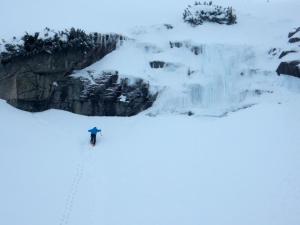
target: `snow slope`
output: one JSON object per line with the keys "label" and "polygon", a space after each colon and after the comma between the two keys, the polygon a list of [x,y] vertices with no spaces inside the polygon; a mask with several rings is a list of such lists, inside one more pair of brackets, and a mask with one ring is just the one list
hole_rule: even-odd
{"label": "snow slope", "polygon": [[[61,111],[52,110],[35,114],[19,111],[1,101],[0,110],[1,137],[0,164],[0,175],[1,179],[0,192],[0,218],[1,224],[15,225],[20,224],[40,225],[67,224],[77,225],[88,224],[110,224],[119,225],[160,224],[169,225],[180,224],[244,225],[249,224],[264,225],[268,224],[285,225],[298,225],[300,221],[300,159],[298,130],[300,122],[299,109],[299,99],[286,95],[286,102],[281,104],[274,102],[266,103],[235,113],[223,118],[175,116],[148,117],[144,115],[128,118],[85,117]],[[98,138],[98,145],[93,148],[89,146],[87,129],[95,125],[103,128],[103,136]]]}

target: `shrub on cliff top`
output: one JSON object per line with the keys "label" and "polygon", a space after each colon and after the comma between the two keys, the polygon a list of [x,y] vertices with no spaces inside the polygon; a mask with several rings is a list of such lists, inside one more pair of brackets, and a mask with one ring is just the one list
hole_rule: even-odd
{"label": "shrub on cliff top", "polygon": [[225,8],[221,6],[215,5],[210,1],[211,2],[205,2],[203,3],[199,2],[195,2],[192,6],[190,5],[184,10],[183,17],[184,22],[191,24],[193,26],[201,25],[205,22],[211,22],[221,24],[231,25],[236,23],[236,16],[232,7],[229,7]]}
{"label": "shrub on cliff top", "polygon": [[51,54],[58,51],[66,49],[78,49],[83,52],[85,52],[95,47],[100,46],[107,47],[105,46],[123,37],[115,34],[104,34],[104,35],[97,33],[87,33],[80,29],[71,28],[70,30],[58,31],[51,30],[46,27],[42,33],[37,32],[33,34],[25,33],[25,35],[19,39],[14,37],[11,41],[6,41],[4,40],[0,41],[0,58],[1,62],[6,62],[15,57],[24,56],[29,56],[44,52]]}

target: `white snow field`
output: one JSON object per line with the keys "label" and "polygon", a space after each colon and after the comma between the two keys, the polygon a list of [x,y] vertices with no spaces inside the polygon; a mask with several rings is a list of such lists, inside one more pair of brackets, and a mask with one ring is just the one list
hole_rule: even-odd
{"label": "white snow field", "polygon": [[[0,224],[61,225],[103,224],[146,225],[160,224],[169,225],[180,224],[235,225],[270,225],[298,225],[300,221],[300,153],[299,148],[300,100],[291,98],[282,104],[271,102],[258,105],[222,118],[177,116],[176,115],[152,117],[141,115],[129,118],[84,117],[61,111],[51,110],[41,113],[27,113],[13,108],[2,101],[0,107],[1,140],[0,163],[0,175],[1,179],[0,192]],[[87,130],[96,124],[103,129],[103,136],[98,136],[98,144],[92,148],[88,142],[89,137]]]}
{"label": "white snow field", "polygon": [[[287,76],[277,76],[275,71],[280,61],[277,56],[267,55],[271,47],[282,51],[296,46],[288,44],[287,33],[300,25],[300,0],[219,0],[213,2],[225,6],[233,6],[237,14],[237,24],[230,26],[211,24],[194,27],[182,23],[183,9],[194,1],[182,0],[178,1],[102,0],[53,0],[49,2],[36,0],[0,0],[0,38],[10,38],[15,35],[22,35],[24,31],[35,32],[47,27],[55,29],[64,29],[72,26],[90,31],[122,33],[131,39],[121,44],[118,49],[84,70],[76,71],[72,76],[88,76],[87,70],[97,73],[109,70],[118,70],[121,75],[132,79],[143,78],[159,95],[153,107],[131,118],[107,117],[88,117],[57,110],[50,110],[40,113],[23,112],[0,100],[0,225],[300,225],[300,79]],[[94,147],[89,146],[89,129],[95,126],[103,130],[103,136],[98,136],[98,144]],[[166,68],[152,69],[148,63],[154,59],[169,63]],[[170,48],[170,42],[183,42],[183,48]],[[196,55],[191,50],[196,46],[201,54]],[[165,23],[173,25],[174,29],[166,30]],[[194,116],[187,116],[190,111]]]}

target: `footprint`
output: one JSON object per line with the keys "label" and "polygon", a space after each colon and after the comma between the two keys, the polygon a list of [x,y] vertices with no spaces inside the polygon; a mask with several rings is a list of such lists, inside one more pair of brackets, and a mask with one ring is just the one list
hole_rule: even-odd
{"label": "footprint", "polygon": [[83,161],[77,165],[75,175],[73,178],[73,179],[70,190],[67,196],[64,211],[60,221],[60,225],[67,225],[69,222],[70,216],[71,216],[74,204],[74,201],[76,197],[78,190],[79,185],[83,175],[84,169]]}

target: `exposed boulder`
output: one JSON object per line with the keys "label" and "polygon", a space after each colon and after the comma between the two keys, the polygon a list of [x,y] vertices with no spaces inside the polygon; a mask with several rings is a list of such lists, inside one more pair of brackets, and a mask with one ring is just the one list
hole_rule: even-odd
{"label": "exposed boulder", "polygon": [[299,61],[283,62],[281,62],[276,71],[278,75],[284,74],[287,75],[291,75],[300,78],[300,59]]}

